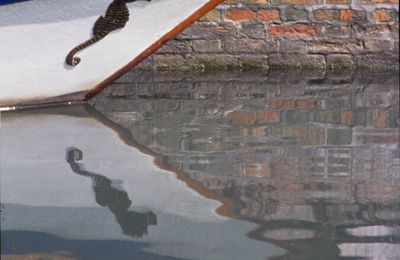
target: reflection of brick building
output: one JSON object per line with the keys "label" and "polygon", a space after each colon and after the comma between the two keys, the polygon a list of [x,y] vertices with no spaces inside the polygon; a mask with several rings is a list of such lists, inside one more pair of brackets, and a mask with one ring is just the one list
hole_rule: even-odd
{"label": "reflection of brick building", "polygon": [[[150,97],[160,95],[168,98],[162,99],[136,99],[136,102],[121,100],[108,103],[106,99],[99,99],[96,104],[107,116],[129,129],[137,142],[166,157],[166,161],[171,168],[185,172],[193,179],[201,182],[204,186],[236,201],[235,216],[259,223],[261,227],[250,234],[254,238],[267,240],[287,248],[292,252],[302,252],[315,243],[326,250],[351,256],[369,256],[367,243],[377,243],[375,252],[400,250],[392,241],[400,241],[400,231],[394,227],[400,222],[400,187],[399,102],[398,81],[389,81],[384,87],[357,81],[351,85],[325,82],[321,85],[310,85],[298,81],[286,83],[265,83],[265,79],[244,82],[239,78],[215,85],[202,78],[182,80],[183,87],[179,88],[163,79],[144,90],[138,82],[135,86],[139,96]],[[309,259],[310,255],[294,254],[282,259]],[[373,236],[367,241],[362,240],[369,234]],[[119,95],[117,90],[110,95]]]}

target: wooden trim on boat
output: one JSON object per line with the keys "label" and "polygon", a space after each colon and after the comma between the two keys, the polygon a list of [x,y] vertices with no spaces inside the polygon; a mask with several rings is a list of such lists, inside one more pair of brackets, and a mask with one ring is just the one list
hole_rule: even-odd
{"label": "wooden trim on boat", "polygon": [[144,51],[138,56],[126,65],[113,74],[109,77],[104,80],[96,86],[85,95],[85,100],[89,99],[96,95],[113,82],[131,69],[153,53],[167,42],[173,38],[187,27],[199,19],[225,0],[212,0],[206,4],[177,26],[172,30],[166,34]]}
{"label": "wooden trim on boat", "polygon": [[87,91],[78,91],[80,92],[71,93],[59,96],[52,97],[43,99],[39,98],[37,100],[33,100],[24,102],[10,101],[10,102],[14,103],[14,105],[8,106],[1,106],[0,104],[0,111],[17,110],[37,108],[43,108],[53,106],[79,104],[84,102],[84,98],[87,93]]}

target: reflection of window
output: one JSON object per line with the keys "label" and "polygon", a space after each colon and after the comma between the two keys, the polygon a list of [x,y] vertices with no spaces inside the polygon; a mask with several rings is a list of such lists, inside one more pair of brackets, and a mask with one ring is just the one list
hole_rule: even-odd
{"label": "reflection of window", "polygon": [[374,237],[383,236],[396,235],[400,236],[400,229],[396,228],[396,226],[390,226],[377,225],[373,226],[362,226],[351,228],[346,229],[346,233],[353,236],[357,236],[362,237],[362,236],[367,237]]}

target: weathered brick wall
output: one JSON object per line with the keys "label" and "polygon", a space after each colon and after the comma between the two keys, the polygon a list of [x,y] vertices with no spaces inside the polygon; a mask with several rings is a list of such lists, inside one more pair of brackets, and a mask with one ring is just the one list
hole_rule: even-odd
{"label": "weathered brick wall", "polygon": [[143,63],[141,67],[149,67],[159,69],[180,69],[225,70],[235,69],[248,70],[256,70],[291,68],[297,68],[309,70],[330,70],[337,71],[361,69],[385,70],[390,69],[398,70],[399,37],[398,0],[227,0],[216,9],[212,11],[198,22],[187,29],[176,38],[163,47],[154,55]]}

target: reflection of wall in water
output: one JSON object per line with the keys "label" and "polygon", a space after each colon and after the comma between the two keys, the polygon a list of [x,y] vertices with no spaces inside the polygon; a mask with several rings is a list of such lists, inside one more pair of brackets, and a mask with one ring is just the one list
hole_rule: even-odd
{"label": "reflection of wall in water", "polygon": [[260,177],[298,179],[304,178],[349,180],[375,178],[400,178],[399,139],[399,103],[398,80],[383,79],[385,85],[376,84],[383,80],[363,76],[362,80],[350,83],[349,79],[339,79],[312,84],[306,79],[295,79],[291,82],[281,83],[280,80],[266,84],[266,78],[249,77],[234,75],[224,81],[218,76],[219,83],[211,76],[181,75],[177,85],[175,77],[168,75],[147,75],[139,74],[134,85],[121,83],[107,94],[116,97],[130,97],[134,99],[113,99],[111,103],[100,99],[94,104],[116,121],[130,129],[136,141],[158,153],[168,157],[168,163],[175,168],[183,170],[212,189],[224,188],[231,178],[250,181]]}
{"label": "reflection of wall in water", "polygon": [[[100,100],[96,103],[112,119],[128,128],[137,142],[164,156],[171,167],[185,172],[208,188],[214,190],[236,201],[235,215],[259,223],[261,228],[253,232],[255,236],[303,251],[308,246],[317,244],[337,257],[341,251],[348,255],[368,256],[368,244],[346,235],[347,228],[364,226],[367,234],[379,223],[386,230],[385,224],[400,222],[399,192],[400,182],[398,95],[397,84],[384,86],[335,84],[341,91],[310,92],[330,86],[299,84],[293,87],[281,84],[266,85],[264,81],[239,83],[232,82],[213,84],[205,80],[177,85],[166,81],[152,84],[152,91],[157,91],[158,99],[121,99],[110,103]],[[137,82],[131,94],[151,98],[154,93]],[[385,236],[377,235],[378,248],[376,252],[382,252],[383,248],[390,254],[399,248],[385,245]],[[399,239],[399,232],[391,234],[391,239]],[[304,259],[294,253],[291,259]],[[109,95],[119,95],[118,90]]]}

